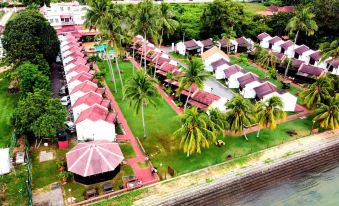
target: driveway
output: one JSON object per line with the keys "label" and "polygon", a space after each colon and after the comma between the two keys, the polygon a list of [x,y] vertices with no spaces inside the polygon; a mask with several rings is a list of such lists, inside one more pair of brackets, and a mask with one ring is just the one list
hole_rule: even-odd
{"label": "driveway", "polygon": [[233,98],[234,97],[234,93],[228,88],[221,84],[221,83],[214,79],[209,79],[204,82],[205,86],[205,91],[211,92],[211,93],[221,97],[227,98],[229,100]]}
{"label": "driveway", "polygon": [[60,98],[59,94],[58,94],[60,89],[64,84],[65,86],[64,80],[62,74],[62,65],[57,64],[53,64],[52,67],[51,71],[52,89],[53,94],[52,97],[55,98]]}

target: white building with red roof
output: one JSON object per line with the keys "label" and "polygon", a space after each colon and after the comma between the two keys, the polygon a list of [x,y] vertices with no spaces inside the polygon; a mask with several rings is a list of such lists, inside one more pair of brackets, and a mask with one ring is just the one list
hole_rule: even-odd
{"label": "white building with red roof", "polygon": [[111,101],[107,99],[104,99],[101,94],[96,93],[91,91],[78,99],[72,106],[71,108],[73,112],[73,116],[74,120],[77,120],[81,113],[85,110],[94,105],[105,108],[105,109],[109,109],[111,104]]}
{"label": "white building with red roof", "polygon": [[88,80],[84,82],[75,87],[70,94],[71,105],[74,105],[77,100],[81,97],[90,92],[94,92],[98,93],[102,95],[104,94],[105,90],[104,88],[100,88],[94,83]]}
{"label": "white building with red roof", "polygon": [[71,79],[77,75],[84,72],[87,73],[89,73],[94,72],[88,67],[90,66],[86,66],[82,64],[79,64],[68,71],[66,72],[65,70],[66,74],[66,79],[67,83],[70,82]]}
{"label": "white building with red roof", "polygon": [[102,140],[115,141],[116,139],[115,127],[115,123],[117,119],[116,113],[111,113],[108,109],[98,105],[93,105],[82,112],[74,123],[76,127],[78,141],[86,141],[91,140],[93,141],[98,140]]}
{"label": "white building with red roof", "polygon": [[72,78],[71,79],[68,83],[68,88],[69,92],[72,92],[75,87],[84,82],[88,80],[88,81],[92,81],[93,79],[93,75],[89,73],[83,72],[82,72],[78,74]]}
{"label": "white building with red roof", "polygon": [[270,46],[269,42],[272,38],[270,35],[265,32],[262,33],[257,36],[257,37],[260,42],[260,46],[264,48],[269,48],[269,44]]}

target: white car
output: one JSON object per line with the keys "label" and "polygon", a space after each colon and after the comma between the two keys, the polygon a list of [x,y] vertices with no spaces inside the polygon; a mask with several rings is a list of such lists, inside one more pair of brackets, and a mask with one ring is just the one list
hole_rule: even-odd
{"label": "white car", "polygon": [[67,121],[63,124],[65,124],[67,131],[71,132],[69,133],[74,133],[75,131],[75,127],[74,123],[70,121]]}
{"label": "white car", "polygon": [[60,101],[62,105],[66,106],[70,104],[71,102],[70,101],[70,97],[69,96],[65,96],[61,98]]}

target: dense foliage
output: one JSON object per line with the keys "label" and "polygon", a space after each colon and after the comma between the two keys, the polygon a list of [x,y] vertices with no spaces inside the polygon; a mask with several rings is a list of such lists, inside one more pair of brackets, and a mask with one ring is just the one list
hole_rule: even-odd
{"label": "dense foliage", "polygon": [[45,4],[48,6],[49,5],[51,1],[49,0],[20,0],[20,3],[21,1],[24,5],[28,6],[29,5],[35,4],[36,5],[43,6]]}
{"label": "dense foliage", "polygon": [[3,40],[3,45],[7,52],[6,57],[9,62],[17,65],[27,60],[35,59],[40,54],[50,63],[54,61],[59,51],[59,41],[57,37],[56,33],[54,29],[42,15],[36,10],[32,9],[29,9],[22,12],[18,13],[18,15],[7,23],[5,28]]}

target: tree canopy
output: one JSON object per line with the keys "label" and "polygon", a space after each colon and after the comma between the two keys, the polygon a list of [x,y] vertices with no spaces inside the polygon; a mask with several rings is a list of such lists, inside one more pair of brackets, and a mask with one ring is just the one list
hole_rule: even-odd
{"label": "tree canopy", "polygon": [[8,22],[5,28],[3,40],[3,46],[7,53],[6,57],[9,62],[15,64],[19,64],[27,60],[35,59],[40,53],[49,63],[54,62],[59,51],[59,46],[60,44],[55,31],[53,27],[49,23],[37,10],[32,9],[28,9],[19,13],[18,13],[16,17]]}
{"label": "tree canopy", "polygon": [[45,3],[48,7],[50,4],[50,0],[20,0],[20,2],[21,2],[26,6],[36,4],[34,5],[43,6]]}

